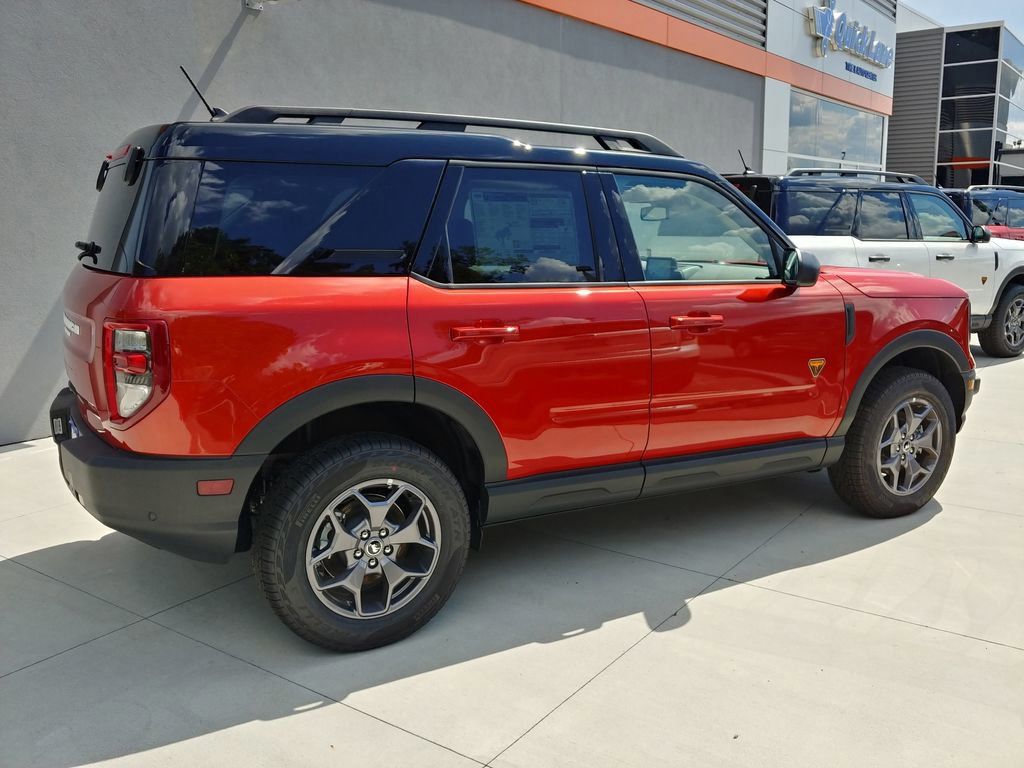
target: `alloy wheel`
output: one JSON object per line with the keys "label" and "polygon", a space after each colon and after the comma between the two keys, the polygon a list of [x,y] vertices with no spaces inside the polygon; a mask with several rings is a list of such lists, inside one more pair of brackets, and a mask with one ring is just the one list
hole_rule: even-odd
{"label": "alloy wheel", "polygon": [[317,597],[332,611],[348,618],[361,619],[379,618],[394,612],[410,602],[426,584],[437,565],[441,539],[440,522],[433,504],[424,492],[411,484],[387,478],[363,482],[348,488],[326,505],[312,528],[306,550],[306,569],[309,583]]}
{"label": "alloy wheel", "polygon": [[1007,342],[1011,347],[1015,349],[1024,345],[1024,296],[1018,296],[1007,307],[1004,331]]}
{"label": "alloy wheel", "polygon": [[943,443],[942,426],[936,406],[923,397],[915,396],[900,403],[885,422],[877,452],[877,468],[883,483],[890,492],[900,496],[910,495],[918,491],[930,478],[939,462]]}

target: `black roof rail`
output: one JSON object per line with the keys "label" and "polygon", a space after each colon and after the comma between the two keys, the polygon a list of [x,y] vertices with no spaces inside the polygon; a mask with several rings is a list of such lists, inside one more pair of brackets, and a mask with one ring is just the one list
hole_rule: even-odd
{"label": "black roof rail", "polygon": [[682,157],[676,150],[655,137],[645,133],[596,127],[517,119],[435,113],[408,112],[388,110],[296,107],[292,106],[248,106],[232,112],[217,122],[268,124],[286,118],[291,120],[305,119],[307,124],[342,124],[347,119],[388,120],[420,123],[417,129],[465,132],[468,126],[493,127],[593,137],[603,149],[647,152],[652,154]]}
{"label": "black roof rail", "polygon": [[806,168],[796,168],[789,171],[786,175],[790,177],[827,175],[835,175],[841,177],[848,177],[871,176],[887,180],[890,179],[899,183],[928,184],[925,180],[919,176],[909,173],[860,169],[848,169],[817,167],[810,167]]}
{"label": "black roof rail", "polygon": [[1024,191],[1024,186],[1002,185],[971,185],[967,187],[967,191],[982,190],[995,190],[1018,191]]}

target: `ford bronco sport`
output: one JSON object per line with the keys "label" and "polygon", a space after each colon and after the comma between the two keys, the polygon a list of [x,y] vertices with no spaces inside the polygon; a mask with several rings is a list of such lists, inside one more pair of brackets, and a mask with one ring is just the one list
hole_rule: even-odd
{"label": "ford bronco sport", "polygon": [[784,229],[796,246],[817,256],[824,265],[859,266],[907,271],[951,281],[967,291],[972,307],[972,331],[977,331],[981,346],[989,356],[1014,357],[1024,352],[1024,243],[1000,237],[972,221],[939,190],[915,176],[896,172],[824,169],[795,169],[784,177],[733,175],[725,177],[750,196]]}
{"label": "ford bronco sport", "polygon": [[[103,523],[157,547],[211,562],[251,548],[256,579],[280,619],[305,639],[338,650],[366,649],[401,639],[428,621],[446,602],[484,526],[523,517],[827,467],[836,492],[852,506],[876,518],[909,514],[930,500],[949,468],[958,431],[978,384],[969,347],[969,307],[965,292],[950,283],[909,274],[819,267],[725,179],[647,135],[577,126],[428,114],[251,107],[209,123],[173,123],[134,132],[101,165],[96,213],[64,292],[64,344],[69,384],[51,405],[52,430],[66,483],[85,508]],[[526,141],[556,134],[581,146],[544,146]]]}

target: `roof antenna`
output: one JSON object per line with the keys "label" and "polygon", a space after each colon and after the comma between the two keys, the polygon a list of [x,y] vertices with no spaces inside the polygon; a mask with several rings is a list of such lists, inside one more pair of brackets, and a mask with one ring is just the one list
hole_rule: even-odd
{"label": "roof antenna", "polygon": [[211,120],[226,116],[228,114],[219,108],[211,107],[198,87],[183,66],[179,66],[180,69],[199,98],[211,116]]}
{"label": "roof antenna", "polygon": [[740,149],[737,150],[740,157],[742,165],[743,165],[744,169],[743,175],[749,175],[753,170],[748,166]]}

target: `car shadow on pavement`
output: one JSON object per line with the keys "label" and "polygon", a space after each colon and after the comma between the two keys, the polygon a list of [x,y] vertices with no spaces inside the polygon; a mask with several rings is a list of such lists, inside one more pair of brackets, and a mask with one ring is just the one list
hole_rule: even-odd
{"label": "car shadow on pavement", "polygon": [[[548,710],[650,631],[683,631],[693,617],[686,602],[703,591],[730,588],[735,582],[720,578],[737,567],[743,582],[841,557],[903,535],[924,524],[942,510],[936,501],[913,515],[893,520],[864,519],[844,507],[833,495],[824,472],[558,515],[486,530],[482,552],[473,553],[459,587],[441,613],[421,631],[395,645],[359,654],[332,654],[295,637],[276,619],[251,578],[226,584],[190,601],[0,679],[0,742],[11,765],[70,766],[140,753],[254,722],[282,720],[341,702],[431,739],[509,717],[539,697],[554,696]],[[143,557],[118,557],[117,550],[138,545],[113,532],[98,540],[62,544],[32,555],[93,560],[96,569],[113,562],[143,589],[151,577]],[[785,556],[760,557],[763,546],[786,530]],[[793,523],[808,514],[815,521],[805,539]],[[423,711],[431,711],[433,734],[419,726]],[[542,715],[531,712],[520,733]],[[191,573],[189,561],[181,560],[182,574]],[[344,707],[341,714],[361,716]]]}
{"label": "car shadow on pavement", "polygon": [[971,352],[975,360],[976,368],[980,370],[986,368],[999,366],[1014,362],[1020,359],[1020,356],[1004,358],[994,357],[988,356],[980,346],[972,345]]}

